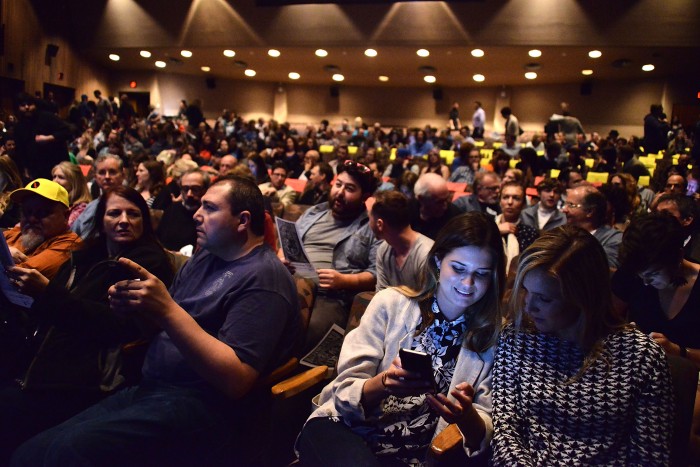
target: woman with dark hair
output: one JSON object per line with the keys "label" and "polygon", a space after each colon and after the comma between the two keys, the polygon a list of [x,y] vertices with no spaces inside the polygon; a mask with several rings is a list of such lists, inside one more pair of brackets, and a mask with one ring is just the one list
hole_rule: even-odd
{"label": "woman with dark hair", "polygon": [[106,192],[100,199],[95,216],[99,219],[82,249],[73,252],[71,259],[62,265],[57,274],[50,282],[36,270],[14,267],[8,271],[19,291],[35,298],[30,313],[38,323],[27,360],[18,363],[13,375],[19,383],[0,385],[0,434],[0,463],[4,464],[14,448],[26,439],[67,419],[103,398],[116,388],[135,383],[134,376],[124,371],[128,363],[140,369],[140,362],[123,358],[122,350],[125,344],[144,338],[142,330],[153,328],[136,315],[117,314],[110,309],[107,291],[114,283],[129,278],[129,274],[120,267],[116,260],[123,256],[138,263],[169,285],[175,274],[167,255],[157,241],[151,226],[149,210],[143,197],[131,187],[117,186]]}
{"label": "woman with dark hair", "polygon": [[250,152],[247,157],[247,165],[250,170],[255,178],[257,184],[259,185],[270,181],[270,179],[268,171],[267,166],[264,160],[261,156],[254,152]]}
{"label": "woman with dark hair", "polygon": [[496,352],[493,373],[493,403],[494,435],[492,443],[493,465],[668,465],[673,418],[673,398],[668,364],[661,348],[647,336],[618,317],[613,311],[607,257],[600,243],[585,230],[570,224],[543,233],[521,256],[510,302],[511,323],[503,329]]}
{"label": "woman with dark hair", "polygon": [[149,208],[163,210],[171,204],[172,200],[170,192],[165,186],[165,174],[163,166],[159,161],[151,160],[147,160],[138,165],[136,171],[136,189],[144,198]]}
{"label": "woman with dark hair", "polygon": [[[490,372],[494,346],[501,324],[500,300],[504,277],[504,261],[500,235],[492,219],[483,213],[471,212],[452,219],[439,233],[429,254],[421,288],[419,292],[404,287],[384,289],[373,298],[358,327],[346,336],[340,355],[337,378],[322,391],[318,408],[307,422],[299,438],[300,459],[305,466],[333,465],[338,459],[343,459],[343,465],[388,465],[423,462],[432,438],[450,423],[456,423],[462,434],[465,453],[471,457],[483,453],[488,446],[491,430]],[[409,371],[408,353],[422,352],[428,368],[425,372]]]}
{"label": "woman with dark hair", "polygon": [[[621,266],[612,276],[612,284],[618,310],[636,324],[642,332],[648,333],[664,350],[668,356],[679,356],[690,360],[700,368],[700,286],[700,265],[684,259],[683,248],[687,235],[679,221],[670,214],[661,212],[633,220],[625,231],[620,249]],[[695,462],[700,458],[700,392],[696,398],[690,449]]]}
{"label": "woman with dark hair", "polygon": [[441,158],[439,149],[433,147],[428,154],[427,166],[423,167],[421,171],[421,175],[427,173],[435,173],[441,176],[446,180],[448,180],[450,176],[450,170],[448,166],[443,163]]}
{"label": "woman with dark hair", "polygon": [[495,149],[493,153],[492,164],[493,170],[500,178],[504,177],[506,172],[510,167],[510,156],[500,149]]}

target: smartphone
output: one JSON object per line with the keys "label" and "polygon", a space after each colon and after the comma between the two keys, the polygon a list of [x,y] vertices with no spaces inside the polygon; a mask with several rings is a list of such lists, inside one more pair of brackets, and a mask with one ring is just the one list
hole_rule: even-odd
{"label": "smartphone", "polygon": [[428,354],[418,351],[407,349],[400,349],[399,355],[403,369],[413,372],[419,373],[421,377],[429,381],[434,381],[432,363],[432,359]]}

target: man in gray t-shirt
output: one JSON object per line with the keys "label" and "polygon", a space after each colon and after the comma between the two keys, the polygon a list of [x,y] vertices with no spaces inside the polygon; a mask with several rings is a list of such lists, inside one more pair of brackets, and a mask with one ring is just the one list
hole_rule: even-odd
{"label": "man in gray t-shirt", "polygon": [[391,286],[407,286],[417,291],[421,289],[426,260],[433,245],[433,240],[413,230],[410,225],[410,214],[409,201],[401,192],[377,192],[369,217],[371,229],[379,239],[384,240],[377,251],[377,275],[376,292]]}
{"label": "man in gray t-shirt", "polygon": [[316,205],[305,212],[295,224],[310,261],[318,273],[319,281],[319,293],[314,304],[307,333],[306,350],[313,348],[333,324],[345,327],[354,295],[361,292],[375,289],[376,271],[375,264],[376,252],[379,242],[370,229],[365,202],[374,190],[376,183],[371,171],[363,165],[348,160],[338,166],[338,175],[331,188],[329,202]]}

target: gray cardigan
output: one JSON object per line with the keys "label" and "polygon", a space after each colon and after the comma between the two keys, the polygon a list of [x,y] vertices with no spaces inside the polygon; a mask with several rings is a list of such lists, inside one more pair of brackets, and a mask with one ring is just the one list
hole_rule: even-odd
{"label": "gray cardigan", "polygon": [[[401,348],[411,348],[415,331],[420,319],[420,310],[417,302],[405,296],[392,287],[378,292],[372,300],[362,318],[359,327],[349,333],[345,338],[338,363],[338,377],[324,388],[320,396],[319,407],[308,418],[342,416],[344,421],[352,426],[356,422],[379,419],[382,415],[381,405],[370,413],[365,413],[361,403],[362,389],[366,380],[388,369]],[[468,382],[474,389],[473,406],[485,422],[486,434],[478,451],[474,451],[463,445],[467,456],[476,456],[488,448],[493,431],[491,393],[491,375],[494,348],[480,354],[461,348],[450,387],[450,392],[459,382]],[[449,424],[441,417],[434,435],[439,434]]]}

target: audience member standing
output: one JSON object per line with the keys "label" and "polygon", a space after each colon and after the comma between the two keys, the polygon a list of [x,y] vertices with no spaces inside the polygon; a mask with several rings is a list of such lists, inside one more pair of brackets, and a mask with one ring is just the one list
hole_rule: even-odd
{"label": "audience member standing", "polygon": [[69,160],[67,142],[71,135],[71,131],[69,125],[52,113],[38,109],[36,99],[28,95],[24,94],[18,97],[17,102],[19,120],[15,128],[16,154],[15,160],[24,176],[30,179],[39,178],[51,179],[51,169],[60,162]]}
{"label": "audience member standing", "polygon": [[643,145],[644,149],[647,154],[654,154],[667,149],[668,139],[668,133],[670,130],[670,126],[666,120],[662,105],[658,104],[653,104],[650,108],[650,113],[644,117],[644,136]]}
{"label": "audience member standing", "polygon": [[480,101],[475,101],[474,104],[475,111],[472,117],[472,121],[473,129],[471,135],[474,139],[482,139],[484,135],[485,123],[486,115],[485,117],[485,112]]}

